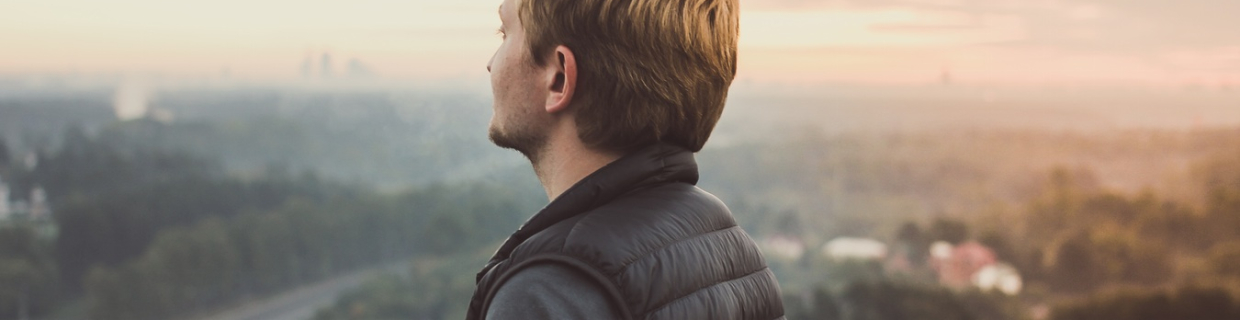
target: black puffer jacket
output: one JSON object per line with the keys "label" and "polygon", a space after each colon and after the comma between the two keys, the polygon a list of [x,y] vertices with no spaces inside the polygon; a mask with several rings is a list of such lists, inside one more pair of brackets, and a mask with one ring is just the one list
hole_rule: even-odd
{"label": "black puffer jacket", "polygon": [[783,308],[777,282],[752,239],[738,226],[723,202],[694,185],[698,179],[697,166],[691,152],[675,146],[661,144],[648,147],[611,163],[580,181],[534,216],[510,237],[478,275],[478,286],[470,305],[468,319],[482,319],[491,299],[508,278],[526,266],[544,263],[558,263],[580,270],[600,282],[627,319],[783,319]]}

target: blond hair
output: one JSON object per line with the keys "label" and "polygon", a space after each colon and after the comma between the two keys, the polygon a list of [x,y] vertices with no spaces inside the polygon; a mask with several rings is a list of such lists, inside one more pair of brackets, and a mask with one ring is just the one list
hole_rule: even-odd
{"label": "blond hair", "polygon": [[729,87],[736,74],[738,26],[738,0],[522,0],[518,10],[534,62],[542,66],[555,46],[564,45],[573,51],[578,65],[577,87],[571,107],[575,110],[579,137],[589,146],[607,150],[628,151],[657,142],[669,142],[696,152],[701,149],[720,117]]}

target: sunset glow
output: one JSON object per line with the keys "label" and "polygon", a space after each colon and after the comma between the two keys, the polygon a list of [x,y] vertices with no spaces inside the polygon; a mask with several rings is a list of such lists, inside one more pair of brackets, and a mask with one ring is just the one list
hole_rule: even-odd
{"label": "sunset glow", "polygon": [[[1183,8],[1164,10],[1148,6],[1061,1],[1045,1],[984,5],[952,1],[889,1],[877,6],[858,2],[772,1],[742,0],[741,81],[788,83],[826,81],[898,83],[936,82],[946,73],[961,82],[1182,84],[1188,82],[1215,83],[1240,82],[1240,40],[1222,27],[1240,27],[1233,19],[1216,18],[1209,13],[1237,6],[1228,1],[1209,0],[1218,10]],[[493,32],[498,23],[493,0],[431,1],[379,1],[331,2],[226,0],[194,3],[142,0],[92,1],[52,0],[0,2],[0,75],[101,73],[269,79],[298,79],[305,64],[329,53],[335,69],[344,72],[351,60],[385,79],[482,79],[487,75],[484,66],[499,41]],[[1176,43],[1186,33],[1193,33],[1194,42]]]}

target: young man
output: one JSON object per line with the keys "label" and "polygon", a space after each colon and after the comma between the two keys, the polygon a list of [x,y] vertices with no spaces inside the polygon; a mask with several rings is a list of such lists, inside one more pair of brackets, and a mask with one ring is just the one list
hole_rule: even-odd
{"label": "young man", "polygon": [[494,144],[522,152],[531,162],[551,202],[516,231],[481,271],[467,318],[476,319],[783,319],[778,283],[751,238],[738,227],[724,203],[694,185],[699,177],[693,153],[701,149],[721,114],[726,94],[735,74],[738,25],[737,0],[505,0],[500,8],[503,42],[488,65],[494,94],[494,113],[488,133]]}

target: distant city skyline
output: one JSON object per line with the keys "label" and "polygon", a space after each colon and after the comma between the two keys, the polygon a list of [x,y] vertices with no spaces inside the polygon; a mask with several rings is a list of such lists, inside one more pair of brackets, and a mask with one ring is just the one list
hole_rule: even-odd
{"label": "distant city skyline", "polygon": [[[870,83],[940,83],[947,74],[953,83],[1025,83],[1032,84],[1119,83],[1220,86],[1240,86],[1240,32],[1240,21],[1230,17],[1240,10],[1240,2],[1225,0],[1197,0],[1189,2],[1142,0],[1115,2],[1089,0],[987,1],[955,0],[742,0],[739,81],[765,83],[851,82]],[[500,41],[495,34],[497,0],[422,1],[365,0],[349,2],[259,1],[228,0],[180,2],[145,0],[84,1],[80,0],[17,1],[0,1],[0,75],[81,73],[142,74],[284,80],[305,78],[308,60],[314,60],[311,71],[334,70],[336,76],[361,72],[385,79],[486,79],[485,65]],[[325,61],[335,67],[325,69],[318,64]]]}

